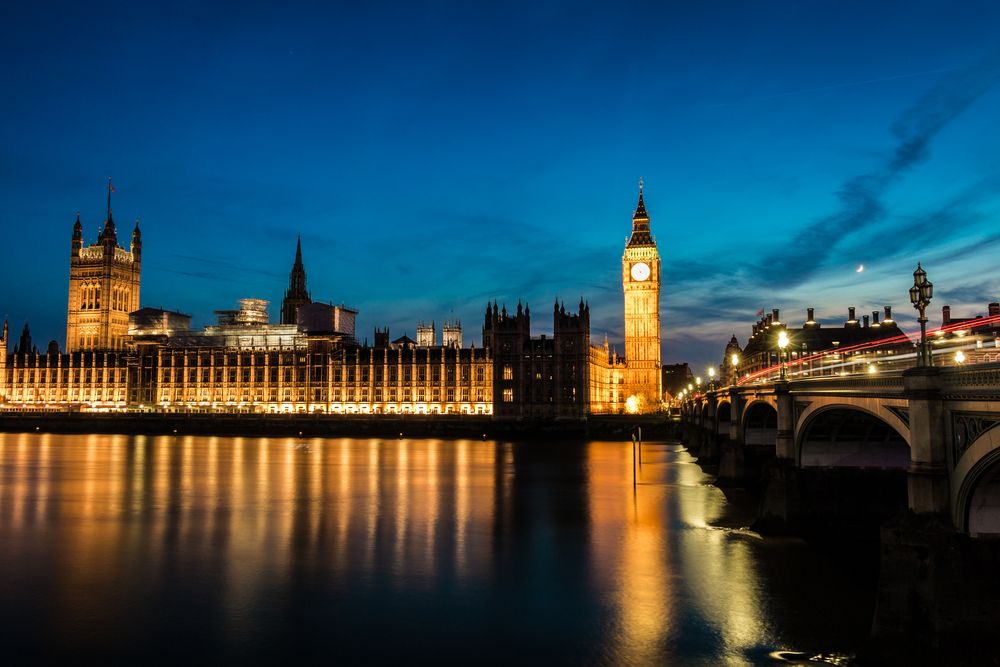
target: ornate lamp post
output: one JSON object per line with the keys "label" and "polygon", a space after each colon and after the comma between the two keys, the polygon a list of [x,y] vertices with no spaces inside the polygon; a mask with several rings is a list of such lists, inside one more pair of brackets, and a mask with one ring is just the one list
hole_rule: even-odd
{"label": "ornate lamp post", "polygon": [[732,385],[736,386],[738,382],[738,375],[739,357],[735,352],[731,356],[730,361],[732,369]]}
{"label": "ornate lamp post", "polygon": [[789,339],[785,330],[781,330],[778,335],[777,343],[779,351],[780,374],[779,379],[783,381],[786,380],[785,355],[785,351],[789,343]]}
{"label": "ornate lamp post", "polygon": [[931,357],[927,343],[926,328],[927,319],[926,310],[933,296],[933,284],[927,280],[927,274],[918,261],[918,267],[914,274],[914,283],[909,292],[911,302],[919,314],[918,320],[920,324],[921,331],[918,355],[918,366],[928,366],[932,365]]}
{"label": "ornate lamp post", "polygon": [[715,389],[715,376],[716,372],[714,367],[709,367],[707,372],[709,377],[709,389]]}

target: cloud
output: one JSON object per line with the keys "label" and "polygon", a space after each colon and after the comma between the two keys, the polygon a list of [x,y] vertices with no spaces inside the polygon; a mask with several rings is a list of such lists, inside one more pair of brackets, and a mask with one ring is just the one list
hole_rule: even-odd
{"label": "cloud", "polygon": [[[938,297],[942,299],[942,306],[949,303],[968,304],[977,304],[985,310],[986,303],[998,301],[997,282],[984,281],[978,283],[970,284],[939,291]],[[956,317],[964,316],[956,313]]]}
{"label": "cloud", "polygon": [[[896,143],[891,155],[871,172],[847,177],[837,195],[840,202],[837,210],[820,218],[796,234],[788,244],[766,258],[757,276],[763,286],[782,287],[800,284],[813,276],[833,254],[838,245],[845,236],[856,233],[885,218],[887,213],[882,198],[889,188],[914,167],[927,159],[933,139],[956,118],[995,85],[1000,78],[1000,53],[948,75],[897,118],[892,127]],[[781,265],[782,271],[770,271],[763,268]]]}

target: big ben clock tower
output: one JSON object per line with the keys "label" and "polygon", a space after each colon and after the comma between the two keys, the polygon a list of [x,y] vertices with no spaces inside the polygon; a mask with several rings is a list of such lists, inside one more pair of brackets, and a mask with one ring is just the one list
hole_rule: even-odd
{"label": "big ben clock tower", "polygon": [[643,200],[642,183],[640,179],[639,198],[632,222],[632,232],[626,244],[622,260],[622,277],[624,296],[625,344],[626,362],[625,385],[626,407],[630,412],[658,410],[661,400],[660,331],[659,300],[661,277],[659,256]]}

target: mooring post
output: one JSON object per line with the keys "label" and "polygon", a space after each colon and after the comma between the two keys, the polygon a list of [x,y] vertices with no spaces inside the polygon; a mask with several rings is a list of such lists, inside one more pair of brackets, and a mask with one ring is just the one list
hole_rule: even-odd
{"label": "mooring post", "polygon": [[635,489],[637,483],[636,472],[636,435],[634,431],[631,436],[632,438],[633,468],[633,485]]}
{"label": "mooring post", "polygon": [[638,433],[638,465],[641,470],[642,460],[641,453],[642,437],[641,426],[637,427]]}

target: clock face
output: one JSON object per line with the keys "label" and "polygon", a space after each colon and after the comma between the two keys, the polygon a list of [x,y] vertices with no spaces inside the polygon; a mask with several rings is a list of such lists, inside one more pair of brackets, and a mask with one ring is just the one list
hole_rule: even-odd
{"label": "clock face", "polygon": [[631,275],[633,279],[640,282],[648,279],[650,275],[650,268],[645,262],[639,262],[631,266]]}

